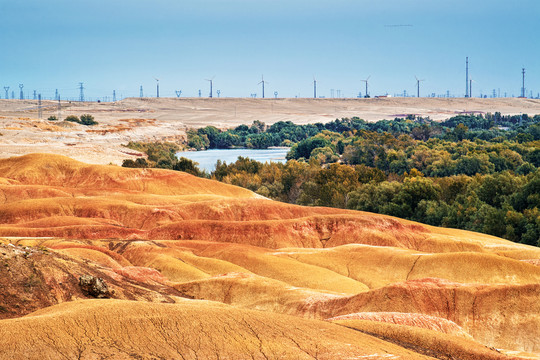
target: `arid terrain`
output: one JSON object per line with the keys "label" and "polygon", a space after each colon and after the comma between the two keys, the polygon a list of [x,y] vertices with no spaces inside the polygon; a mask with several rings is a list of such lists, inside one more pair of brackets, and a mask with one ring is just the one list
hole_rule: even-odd
{"label": "arid terrain", "polygon": [[540,359],[540,249],[486,235],[459,230],[438,228],[387,216],[337,209],[298,206],[271,201],[244,189],[174,171],[158,169],[132,169],[111,165],[86,164],[60,155],[34,154],[0,160],[0,358],[5,359],[469,359]]}
{"label": "arid terrain", "polygon": [[[511,98],[482,99],[478,98],[384,98],[362,99],[258,99],[236,98],[130,98],[113,103],[79,102],[61,102],[60,107],[53,101],[43,101],[40,121],[37,100],[0,100],[0,158],[34,153],[48,153],[65,155],[81,161],[98,164],[120,164],[124,158],[133,158],[140,154],[121,146],[131,141],[170,141],[180,143],[184,142],[186,129],[213,125],[220,128],[227,128],[259,120],[271,125],[278,121],[292,121],[297,124],[327,122],[339,118],[357,116],[368,121],[373,121],[411,115],[427,117],[436,120],[442,120],[461,113],[485,113],[498,111],[504,114],[540,114],[540,100]],[[89,127],[70,122],[45,120],[53,115],[62,120],[69,115],[77,115],[92,114],[99,125]]]}

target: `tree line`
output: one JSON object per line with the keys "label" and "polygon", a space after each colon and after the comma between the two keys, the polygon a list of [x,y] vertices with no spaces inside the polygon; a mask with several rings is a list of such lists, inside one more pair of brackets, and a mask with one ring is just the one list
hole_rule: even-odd
{"label": "tree line", "polygon": [[210,174],[202,173],[191,160],[172,157],[168,162],[155,157],[156,151],[150,150],[155,161],[150,166],[173,168],[247,188],[275,200],[305,205],[338,207],[386,214],[434,225],[477,231],[536,246],[540,237],[540,116],[503,116],[499,113],[482,115],[459,115],[442,122],[412,116],[370,123],[358,118],[340,119],[324,124],[296,125],[291,122],[279,122],[270,126],[258,121],[249,126],[243,125],[225,131],[209,126],[188,132],[188,146],[201,149],[212,148],[290,146],[287,163],[261,163],[242,157],[230,164],[218,162],[215,171]]}

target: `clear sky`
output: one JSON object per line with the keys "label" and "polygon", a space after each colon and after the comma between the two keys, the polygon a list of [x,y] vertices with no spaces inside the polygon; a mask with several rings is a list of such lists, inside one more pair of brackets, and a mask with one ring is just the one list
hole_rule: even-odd
{"label": "clear sky", "polygon": [[266,81],[266,97],[273,97],[275,91],[282,97],[313,97],[313,76],[318,83],[318,95],[330,97],[332,88],[336,97],[339,89],[342,97],[356,97],[360,90],[364,96],[365,86],[361,80],[369,77],[370,95],[407,93],[416,94],[416,76],[421,80],[421,95],[450,93],[455,96],[465,96],[465,57],[469,57],[474,96],[500,91],[501,96],[520,96],[521,68],[525,66],[527,95],[532,90],[535,97],[540,90],[540,0],[261,0],[47,0],[0,0],[0,97],[6,97],[2,87],[7,86],[18,96],[20,82],[30,97],[34,89],[49,98],[58,88],[62,97],[78,98],[78,82],[84,82],[86,98],[111,97],[114,89],[118,97],[138,96],[141,84],[146,95],[155,96],[155,78],[160,78],[160,96],[175,96],[175,90],[182,90],[182,96],[198,96],[198,90],[208,97],[210,83],[204,79],[214,77],[214,91],[221,90],[221,97],[248,97],[254,93],[261,97],[260,79],[263,73]]}

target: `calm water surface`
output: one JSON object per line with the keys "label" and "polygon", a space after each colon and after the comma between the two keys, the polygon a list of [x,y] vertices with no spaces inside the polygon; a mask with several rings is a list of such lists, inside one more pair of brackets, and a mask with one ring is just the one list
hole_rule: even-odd
{"label": "calm water surface", "polygon": [[176,154],[178,158],[183,157],[187,158],[198,163],[201,170],[205,170],[209,172],[214,171],[218,159],[229,164],[230,163],[235,162],[239,156],[246,157],[261,162],[278,162],[285,163],[286,161],[285,157],[289,149],[290,148],[270,148],[268,149],[216,149],[201,151],[189,151],[179,152]]}

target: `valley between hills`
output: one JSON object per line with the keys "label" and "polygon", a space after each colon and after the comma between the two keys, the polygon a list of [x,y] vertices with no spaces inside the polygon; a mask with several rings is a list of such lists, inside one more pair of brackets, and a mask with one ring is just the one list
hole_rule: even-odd
{"label": "valley between hills", "polygon": [[0,160],[0,359],[479,359],[540,359],[540,249],[479,233],[434,227],[393,217],[357,211],[317,207],[305,207],[272,201],[245,189],[175,171],[160,169],[141,169],[85,163],[57,154],[29,154]]}

